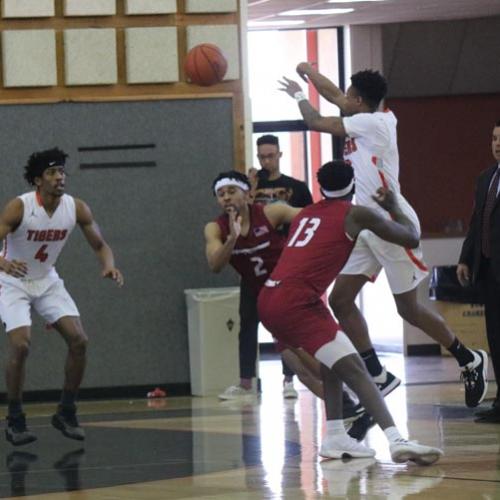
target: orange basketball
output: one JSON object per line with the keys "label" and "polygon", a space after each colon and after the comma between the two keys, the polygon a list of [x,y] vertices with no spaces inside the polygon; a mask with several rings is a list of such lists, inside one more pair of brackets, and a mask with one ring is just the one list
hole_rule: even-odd
{"label": "orange basketball", "polygon": [[209,86],[218,83],[222,81],[227,71],[227,61],[220,48],[213,44],[207,43],[203,43],[192,48],[188,53],[185,62],[184,69],[189,82],[201,86]]}

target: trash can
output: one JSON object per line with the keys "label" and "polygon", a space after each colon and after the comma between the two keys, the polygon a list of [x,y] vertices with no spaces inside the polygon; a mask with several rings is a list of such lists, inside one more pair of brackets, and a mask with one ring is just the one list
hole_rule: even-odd
{"label": "trash can", "polygon": [[[457,279],[456,272],[457,266],[434,266],[432,272],[429,289],[430,300],[436,300],[436,308],[452,331],[467,347],[489,351],[487,341],[483,301],[481,291],[478,286],[472,286],[462,287]],[[442,354],[449,355],[449,353],[445,348],[441,347]]]}
{"label": "trash can", "polygon": [[192,394],[198,396],[217,395],[229,386],[239,382],[239,356],[238,351],[239,317],[239,287],[227,287],[225,288],[212,288],[190,289],[185,290],[188,316],[188,331],[191,389]]}

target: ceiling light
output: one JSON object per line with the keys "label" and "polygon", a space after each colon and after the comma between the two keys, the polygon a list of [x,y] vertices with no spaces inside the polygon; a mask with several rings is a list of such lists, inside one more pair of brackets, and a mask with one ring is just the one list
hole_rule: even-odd
{"label": "ceiling light", "polygon": [[386,0],[327,0],[327,3],[350,3],[367,2],[371,2],[384,1]]}
{"label": "ceiling light", "polygon": [[257,0],[253,1],[250,1],[248,5],[248,7],[250,7],[264,3],[266,3],[271,0]]}
{"label": "ceiling light", "polygon": [[249,21],[247,24],[248,27],[260,27],[277,26],[275,27],[283,26],[287,26],[300,25],[306,22],[303,20],[279,20],[275,21]]}
{"label": "ceiling light", "polygon": [[342,9],[334,8],[329,9],[311,9],[291,10],[282,12],[278,15],[283,16],[292,16],[313,15],[335,15],[349,13],[355,10],[352,8],[346,8]]}

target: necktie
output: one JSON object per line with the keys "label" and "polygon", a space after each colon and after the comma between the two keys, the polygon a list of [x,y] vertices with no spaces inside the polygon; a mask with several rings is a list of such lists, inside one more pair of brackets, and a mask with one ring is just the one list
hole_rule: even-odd
{"label": "necktie", "polygon": [[500,176],[500,168],[497,168],[494,174],[486,199],[483,212],[482,221],[482,230],[481,235],[482,253],[487,258],[491,258],[491,244],[490,237],[491,239],[490,217],[496,202]]}

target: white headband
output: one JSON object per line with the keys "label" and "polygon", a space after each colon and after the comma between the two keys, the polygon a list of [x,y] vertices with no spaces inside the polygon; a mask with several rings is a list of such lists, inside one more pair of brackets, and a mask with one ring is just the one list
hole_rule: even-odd
{"label": "white headband", "polygon": [[321,190],[325,197],[330,198],[339,198],[345,196],[350,193],[352,189],[354,186],[354,178],[353,178],[347,187],[344,188],[339,190],[330,191],[323,188],[321,188]]}
{"label": "white headband", "polygon": [[236,186],[240,188],[244,191],[249,191],[249,186],[245,183],[242,181],[228,177],[220,179],[215,185],[214,187],[214,191],[216,194],[218,190],[223,187],[228,186]]}

